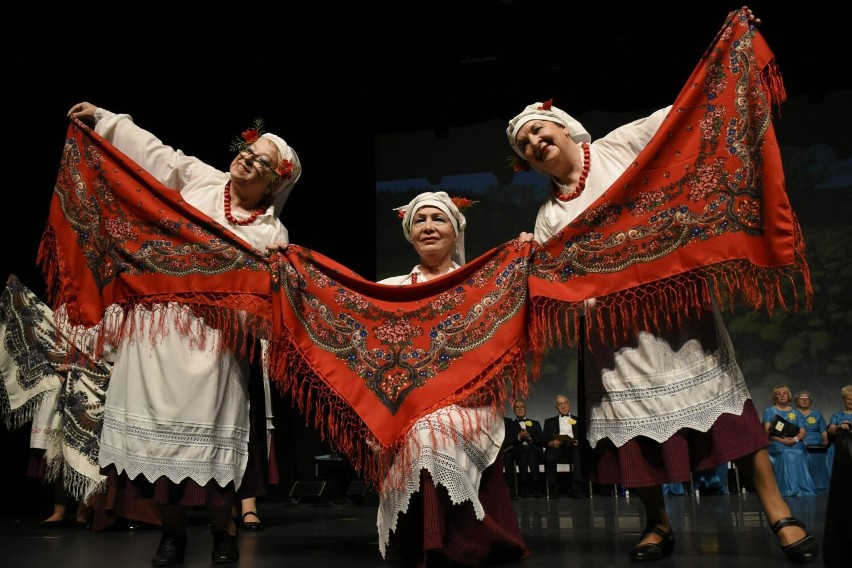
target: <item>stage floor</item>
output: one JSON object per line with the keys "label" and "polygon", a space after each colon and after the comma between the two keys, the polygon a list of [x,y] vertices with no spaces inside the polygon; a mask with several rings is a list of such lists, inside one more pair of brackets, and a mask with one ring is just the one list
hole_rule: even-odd
{"label": "stage floor", "polygon": [[[259,533],[239,531],[240,568],[325,568],[400,567],[398,560],[390,555],[383,561],[377,546],[376,505],[343,499],[325,502],[283,500],[259,501],[259,511],[267,529]],[[579,501],[565,496],[552,501],[542,498],[515,501],[520,526],[532,551],[531,558],[508,565],[517,568],[637,566],[627,558],[627,550],[637,542],[643,523],[641,504],[635,496],[608,497],[596,495]],[[720,496],[666,496],[677,541],[672,557],[650,564],[659,567],[688,567],[763,568],[792,566],[784,556],[759,507],[755,493]],[[21,518],[4,517],[0,526],[1,565],[11,568],[147,568],[160,539],[159,529],[92,531],[72,527],[46,530],[33,529],[46,514]],[[203,509],[191,512],[185,568],[209,566],[212,543]],[[794,515],[804,522],[822,548],[827,496],[787,498]],[[820,557],[810,566],[824,566]]]}

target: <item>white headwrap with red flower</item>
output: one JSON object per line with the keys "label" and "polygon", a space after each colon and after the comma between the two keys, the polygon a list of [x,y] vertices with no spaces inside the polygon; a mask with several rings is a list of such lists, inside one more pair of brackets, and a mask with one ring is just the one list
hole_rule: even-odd
{"label": "white headwrap with red flower", "polygon": [[567,128],[570,136],[576,143],[591,142],[591,136],[578,121],[560,109],[552,105],[552,99],[544,102],[537,102],[529,105],[519,114],[510,120],[506,132],[510,145],[520,157],[524,158],[522,151],[517,147],[516,137],[518,132],[524,124],[532,120],[545,120],[559,124]]}
{"label": "white headwrap with red flower", "polygon": [[[464,238],[464,232],[466,225],[466,218],[449,195],[445,192],[440,192],[423,192],[414,197],[407,205],[395,208],[402,216],[402,227],[406,240],[412,243],[411,231],[412,219],[417,210],[425,206],[435,207],[444,212],[449,218],[457,236],[451,259],[461,266],[465,263]],[[473,202],[465,200],[468,206]]]}

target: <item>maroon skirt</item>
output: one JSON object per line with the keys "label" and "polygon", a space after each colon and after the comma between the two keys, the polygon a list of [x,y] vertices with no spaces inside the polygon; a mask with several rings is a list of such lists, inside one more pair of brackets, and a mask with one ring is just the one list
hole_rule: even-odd
{"label": "maroon skirt", "polygon": [[396,531],[389,534],[389,544],[409,567],[425,568],[428,561],[442,557],[462,565],[479,566],[512,562],[528,557],[531,553],[521,534],[515,509],[510,497],[503,473],[502,451],[493,464],[483,471],[478,495],[485,512],[484,520],[478,520],[470,500],[454,506],[445,487],[435,485],[428,470],[421,470],[420,490],[412,495],[408,511],[399,517]]}
{"label": "maroon skirt", "polygon": [[652,486],[670,483],[690,481],[693,471],[706,470],[751,454],[768,446],[769,442],[752,400],[748,398],[740,415],[722,414],[706,433],[687,428],[680,430],[662,443],[641,436],[632,439],[617,449],[609,439],[601,440],[594,449],[595,467],[589,474],[591,480],[601,484],[620,484],[628,488]]}
{"label": "maroon skirt", "polygon": [[188,478],[176,483],[164,476],[152,481],[147,480],[142,474],[131,480],[124,472],[119,474],[113,464],[100,469],[101,473],[106,476],[106,483],[108,487],[118,490],[129,499],[150,499],[159,504],[187,506],[233,506],[237,501],[235,494],[233,483],[229,483],[226,487],[221,487],[212,481],[204,485],[200,485]]}

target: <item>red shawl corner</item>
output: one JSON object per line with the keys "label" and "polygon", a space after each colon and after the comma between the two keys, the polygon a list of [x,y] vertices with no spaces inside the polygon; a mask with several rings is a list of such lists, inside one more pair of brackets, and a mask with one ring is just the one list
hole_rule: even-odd
{"label": "red shawl corner", "polygon": [[[530,277],[531,335],[545,347],[577,343],[581,317],[590,318],[599,334],[608,329],[614,341],[616,330],[667,328],[693,310],[709,309],[713,302],[732,309],[737,304],[765,310],[810,308],[813,294],[801,229],[787,197],[780,153],[771,119],[775,107],[787,98],[775,56],[743,10],[732,12],[684,86],[658,132],[637,157],[634,164],[617,179],[597,202],[536,251]],[[594,310],[586,299],[594,300]]]}

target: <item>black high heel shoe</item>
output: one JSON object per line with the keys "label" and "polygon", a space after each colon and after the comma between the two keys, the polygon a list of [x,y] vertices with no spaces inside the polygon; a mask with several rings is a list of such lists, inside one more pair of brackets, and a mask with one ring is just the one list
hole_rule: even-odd
{"label": "black high heel shoe", "polygon": [[675,544],[675,537],[672,529],[666,532],[654,526],[644,528],[642,537],[649,533],[654,533],[662,538],[662,542],[654,544],[650,543],[637,545],[630,549],[629,556],[631,561],[650,561],[663,559],[671,555]]}
{"label": "black high heel shoe", "polygon": [[172,566],[183,563],[187,541],[187,535],[179,535],[163,533],[157,550],[151,561],[152,566],[162,567],[165,566]]}
{"label": "black high heel shoe", "polygon": [[[817,558],[819,554],[818,546],[814,538],[806,532],[806,536],[794,543],[785,546],[781,545],[782,550],[789,561],[798,564],[803,564],[811,561]],[[777,537],[779,531],[788,526],[797,526],[806,529],[806,525],[794,517],[780,518],[771,528],[773,532]]]}

